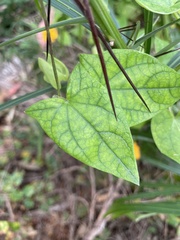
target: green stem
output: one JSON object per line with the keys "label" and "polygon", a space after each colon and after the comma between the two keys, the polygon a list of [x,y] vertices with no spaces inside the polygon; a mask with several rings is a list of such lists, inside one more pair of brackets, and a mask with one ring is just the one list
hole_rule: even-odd
{"label": "green stem", "polygon": [[108,40],[113,40],[115,45],[117,48],[126,49],[127,47],[124,41],[114,23],[111,17],[108,9],[106,5],[103,0],[90,0],[90,4],[92,9],[95,20],[95,21],[100,28],[103,33]]}
{"label": "green stem", "polygon": [[[170,36],[169,32],[167,28],[166,27],[163,31],[163,39],[168,40],[166,41],[170,41]],[[164,25],[168,23],[169,21],[170,23],[169,16],[167,15],[162,15],[162,25]]]}
{"label": "green stem", "polygon": [[[153,26],[153,13],[145,9],[144,8],[144,13],[145,29],[145,35],[151,32],[152,32]],[[146,40],[144,44],[144,49],[145,53],[150,54],[151,48],[151,38],[150,38]]]}
{"label": "green stem", "polygon": [[45,27],[46,27],[47,35],[49,46],[51,58],[52,66],[54,74],[55,80],[56,80],[57,90],[57,95],[60,96],[60,87],[61,89],[60,82],[58,80],[58,76],[56,68],[55,61],[53,55],[53,51],[51,39],[50,33],[49,26],[46,16],[44,5],[42,0],[39,1],[41,7],[41,11],[40,12],[44,21]]}

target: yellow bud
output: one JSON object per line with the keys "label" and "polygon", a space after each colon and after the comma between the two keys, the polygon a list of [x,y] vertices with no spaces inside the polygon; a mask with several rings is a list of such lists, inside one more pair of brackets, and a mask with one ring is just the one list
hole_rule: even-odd
{"label": "yellow bud", "polygon": [[134,151],[136,160],[139,160],[141,157],[141,153],[139,145],[136,143],[138,142],[134,142]]}
{"label": "yellow bud", "polygon": [[[51,39],[52,43],[55,42],[58,37],[58,32],[56,28],[51,29],[49,30],[50,32]],[[48,32],[44,31],[42,33],[42,38],[43,42],[46,42],[47,38],[47,33]]]}

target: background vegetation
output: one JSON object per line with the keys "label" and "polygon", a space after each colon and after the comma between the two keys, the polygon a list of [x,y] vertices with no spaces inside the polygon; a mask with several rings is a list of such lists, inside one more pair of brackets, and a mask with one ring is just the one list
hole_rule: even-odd
{"label": "background vegetation", "polygon": [[[46,136],[36,121],[24,114],[25,109],[38,100],[53,96],[56,92],[43,79],[43,75],[38,66],[38,57],[44,57],[46,37],[44,32],[17,41],[5,46],[0,45],[0,101],[1,105],[0,120],[0,220],[0,238],[5,239],[54,239],[84,239],[84,235],[90,239],[179,239],[180,235],[179,203],[180,165],[161,153],[157,148],[151,135],[150,126],[150,121],[131,129],[135,143],[135,150],[141,181],[140,187],[136,186],[117,178],[84,165],[61,150]],[[35,5],[32,1],[19,0],[9,1],[0,2],[0,43],[6,42],[19,35],[38,28],[42,26],[42,20]],[[95,53],[93,40],[89,31],[81,25],[69,25],[62,28],[58,28],[51,32],[55,57],[61,60],[71,72],[77,62],[79,53]],[[136,2],[126,0],[120,1],[110,0],[112,14],[117,23],[118,27],[131,26],[140,21],[139,37],[144,31],[144,10]],[[179,22],[157,33],[152,39],[152,46],[150,50],[152,55],[161,54],[160,50],[164,49],[163,52],[179,47]],[[179,65],[179,52],[175,51],[161,56],[157,59],[178,71]],[[154,15],[155,29],[173,21],[178,15],[162,15],[156,14]],[[66,15],[53,8],[51,23],[69,19]],[[130,39],[134,30],[134,26],[129,31],[122,32]],[[116,219],[104,215],[111,205],[110,211]],[[15,107],[8,100],[17,99],[19,104]],[[66,82],[62,82],[62,93],[65,97]],[[173,107],[175,112],[179,113],[179,101]]]}

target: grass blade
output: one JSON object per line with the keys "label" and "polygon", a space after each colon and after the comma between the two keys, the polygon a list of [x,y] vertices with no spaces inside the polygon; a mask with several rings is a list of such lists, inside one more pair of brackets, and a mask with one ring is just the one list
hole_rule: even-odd
{"label": "grass blade", "polygon": [[[176,200],[172,199],[178,194],[179,194],[179,185],[174,185],[166,183],[156,182],[155,183],[151,182],[150,183],[142,182],[141,187],[149,188],[149,191],[132,194],[126,197],[123,197],[114,201],[114,202],[108,211],[107,214],[112,214],[113,217],[117,217],[128,214],[128,213],[133,212],[138,212],[153,213],[157,213],[171,214],[180,215],[180,201],[176,199]],[[157,202],[158,201],[154,202],[155,197],[156,198],[161,198],[161,200]],[[171,196],[172,201],[169,201],[165,200]],[[174,210],[178,208],[178,212]]]}
{"label": "grass blade", "polygon": [[[43,28],[39,28],[25,33],[19,35],[4,42],[0,43],[0,48],[6,46],[22,39],[38,33],[43,31],[47,29],[45,27],[41,27]],[[68,25],[81,24],[85,23],[88,21],[83,17],[78,17],[74,19],[70,19],[58,22],[50,25],[49,28],[50,29],[54,28],[63,27]]]}
{"label": "grass blade", "polygon": [[180,17],[179,19],[177,19],[163,26],[162,26],[151,32],[138,39],[132,48],[135,49],[138,47],[147,40],[152,37],[158,32],[176,23],[180,21]]}
{"label": "grass blade", "polygon": [[154,213],[161,214],[159,213],[166,214],[173,214],[177,216],[180,216],[180,201],[165,201],[167,202],[163,202],[139,203],[122,203],[115,207],[113,203],[112,207],[108,210],[107,214],[112,214],[113,217],[116,218],[131,212],[139,212],[150,213]]}
{"label": "grass blade", "polygon": [[180,42],[180,38],[178,38],[172,42],[158,52],[154,55],[154,57],[158,57],[164,54],[166,54],[167,50],[168,51],[175,46]]}
{"label": "grass blade", "polygon": [[167,159],[164,156],[163,162],[159,161],[158,159],[154,159],[146,156],[144,156],[142,160],[152,165],[167,171],[169,172],[169,171],[175,174],[176,174],[180,175],[180,165],[177,163],[171,160]]}
{"label": "grass blade", "polygon": [[54,88],[50,86],[47,87],[33,92],[32,92],[24,95],[12,100],[6,102],[2,104],[0,104],[0,111],[4,110],[8,108],[13,107],[21,103],[29,100],[44,94],[50,92],[54,90]]}

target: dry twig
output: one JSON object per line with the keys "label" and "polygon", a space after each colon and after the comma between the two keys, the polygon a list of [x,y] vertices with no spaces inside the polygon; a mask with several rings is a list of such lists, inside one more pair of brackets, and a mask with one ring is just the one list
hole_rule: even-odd
{"label": "dry twig", "polygon": [[[109,182],[110,182],[108,194],[106,201],[105,201],[99,214],[91,229],[90,228],[86,234],[85,240],[93,240],[94,238],[102,233],[107,223],[110,219],[110,216],[104,216],[108,209],[111,205],[113,201],[117,196],[120,188],[122,186],[123,180],[119,179],[114,187],[113,182],[113,177],[109,175]],[[95,198],[92,200],[94,201],[91,205],[94,209],[95,207]],[[96,195],[97,197],[97,194]]]}

